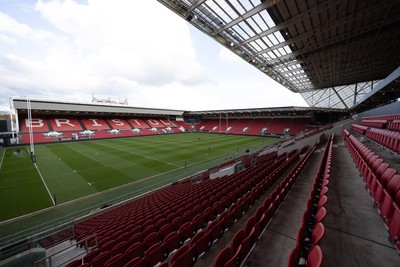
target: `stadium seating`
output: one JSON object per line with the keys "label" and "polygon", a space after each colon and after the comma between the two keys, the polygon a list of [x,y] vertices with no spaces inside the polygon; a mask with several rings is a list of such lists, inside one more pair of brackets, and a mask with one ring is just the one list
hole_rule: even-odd
{"label": "stadium seating", "polygon": [[323,258],[321,250],[318,245],[325,233],[325,229],[323,224],[323,220],[326,215],[326,210],[324,207],[328,200],[326,195],[328,191],[329,177],[332,153],[333,135],[331,135],[328,141],[321,161],[320,166],[315,178],[306,207],[305,211],[303,214],[301,226],[298,231],[296,241],[296,245],[290,254],[288,260],[287,267],[293,267],[306,264],[306,266],[321,266]]}
{"label": "stadium seating", "polygon": [[127,122],[125,119],[117,118],[113,118],[111,119],[106,119],[107,123],[114,129],[130,129],[132,128]]}
{"label": "stadium seating", "polygon": [[[286,155],[276,158],[270,158],[246,170],[246,174],[236,174],[212,180],[207,180],[197,184],[183,183],[164,189],[76,225],[76,233],[79,240],[89,235],[96,233],[102,250],[108,247],[108,239],[113,241],[117,238],[116,242],[123,245],[114,245],[108,249],[111,255],[109,260],[117,255],[125,253],[126,263],[138,257],[144,257],[146,263],[150,260],[146,255],[156,254],[154,264],[161,261],[161,251],[167,255],[177,250],[170,262],[173,266],[191,265],[200,256],[207,251],[242,214],[253,201],[245,199],[259,198],[261,193],[274,177],[281,174],[302,152],[290,153],[291,157],[286,162]],[[253,227],[251,236],[247,235],[243,244],[242,254],[247,252],[253,243],[253,235],[258,235],[265,224],[265,217],[258,213]],[[135,236],[135,240],[119,240],[121,229],[129,229],[131,238]],[[163,225],[159,227],[155,225],[154,217],[158,217],[157,221],[163,220]],[[130,218],[136,218],[132,222]],[[168,223],[171,227],[165,227]],[[144,231],[149,233],[144,235]],[[182,246],[185,242],[186,246]]]}
{"label": "stadium seating", "polygon": [[400,199],[397,198],[398,190],[400,187],[400,180],[397,174],[397,170],[390,168],[389,164],[385,162],[376,155],[367,147],[345,129],[342,134],[352,157],[363,178],[367,188],[370,193],[376,207],[383,221],[389,230],[389,234],[395,245],[400,249],[399,237],[398,232],[400,220],[396,217],[398,212]]}
{"label": "stadium seating", "polygon": [[69,131],[82,131],[83,129],[80,122],[78,118],[70,116],[64,116],[60,117],[51,117],[48,119],[50,122],[52,130],[60,132]]}
{"label": "stadium seating", "polygon": [[82,118],[81,120],[84,125],[86,129],[91,130],[109,130],[110,128],[106,121],[100,118]]}
{"label": "stadium seating", "polygon": [[29,128],[31,125],[33,133],[34,132],[46,132],[50,131],[45,118],[37,117],[32,118],[32,121],[30,122],[27,117],[22,116],[19,118],[20,124],[20,132],[29,132]]}
{"label": "stadium seating", "polygon": [[[267,226],[272,216],[278,209],[287,194],[311,156],[317,146],[317,143],[296,165],[287,175],[264,202],[264,203],[257,208],[255,213],[247,221],[244,228],[238,231],[231,240],[230,246],[221,250],[215,260],[214,266],[240,266],[254,246],[264,230]],[[292,155],[286,162],[277,169],[263,182],[257,185],[250,195],[258,199],[265,190],[265,185],[270,183],[276,180],[277,176],[281,175],[283,171],[290,165],[290,162],[297,158],[301,152],[295,152],[293,153],[289,153],[288,156]],[[321,235],[316,232],[315,236],[319,238]]]}

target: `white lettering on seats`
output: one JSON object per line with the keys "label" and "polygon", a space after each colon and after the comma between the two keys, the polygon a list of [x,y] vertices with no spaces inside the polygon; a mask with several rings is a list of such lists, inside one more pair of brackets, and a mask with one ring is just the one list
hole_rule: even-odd
{"label": "white lettering on seats", "polygon": [[116,126],[124,126],[125,124],[119,119],[112,119],[112,120]]}
{"label": "white lettering on seats", "polygon": [[176,126],[174,124],[168,121],[165,121],[160,119],[160,120],[164,125],[169,126]]}
{"label": "white lettering on seats", "polygon": [[97,119],[87,119],[91,121],[92,121],[93,125],[92,123],[92,126],[97,127],[101,127],[102,125],[103,124],[99,124],[97,121]]}
{"label": "white lettering on seats", "polygon": [[54,119],[56,123],[57,127],[62,127],[62,124],[64,124],[68,125],[72,127],[75,127],[75,125],[69,122],[71,121],[68,119]]}
{"label": "white lettering on seats", "polygon": [[159,125],[159,122],[155,120],[151,119],[148,119],[148,122],[153,125]]}
{"label": "white lettering on seats", "polygon": [[132,119],[132,121],[134,121],[137,125],[141,125],[136,119]]}
{"label": "white lettering on seats", "polygon": [[26,128],[27,127],[35,127],[39,128],[44,126],[43,121],[42,119],[36,119],[32,118],[31,120],[27,119],[25,119]]}

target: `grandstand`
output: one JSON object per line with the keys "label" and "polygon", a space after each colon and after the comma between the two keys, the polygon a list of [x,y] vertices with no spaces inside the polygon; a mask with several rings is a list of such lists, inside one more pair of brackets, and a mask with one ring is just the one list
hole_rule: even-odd
{"label": "grandstand", "polygon": [[[3,149],[0,174],[7,176],[12,170],[21,171],[19,177],[33,172],[46,184],[37,166],[64,166],[58,169],[47,168],[62,177],[67,171],[76,179],[62,183],[62,178],[46,181],[66,188],[75,194],[54,197],[42,186],[46,199],[15,193],[20,199],[37,200],[39,209],[15,215],[0,222],[0,266],[289,266],[398,266],[400,261],[400,103],[400,57],[399,48],[400,4],[396,1],[278,1],[158,0],[162,4],[259,70],[294,92],[301,94],[311,107],[285,107],[194,111],[142,108],[116,104],[80,102],[14,97],[10,100],[14,120]],[[156,181],[132,174],[143,170],[129,170],[123,162],[134,165],[138,160]],[[84,174],[71,167],[76,160],[83,166],[95,161],[98,167]],[[39,151],[36,165],[23,155],[33,152],[32,147]],[[193,158],[202,163],[196,168],[190,165],[189,149],[193,149]],[[96,157],[100,155],[113,161],[112,170]],[[5,164],[12,153],[12,159],[21,158],[23,165]],[[138,155],[141,146],[144,152],[155,149],[153,154]],[[215,156],[215,160],[207,161],[211,153]],[[94,180],[103,174],[108,178]]]}

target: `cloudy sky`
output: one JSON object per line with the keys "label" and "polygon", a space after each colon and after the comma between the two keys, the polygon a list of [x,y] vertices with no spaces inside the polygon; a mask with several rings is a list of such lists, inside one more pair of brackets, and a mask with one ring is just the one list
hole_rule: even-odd
{"label": "cloudy sky", "polygon": [[110,97],[127,98],[130,106],[192,110],[271,107],[282,106],[308,106],[301,96],[290,92],[193,27],[155,0],[50,0],[0,0],[0,110],[9,109],[9,96],[18,96],[73,100],[90,102],[93,94],[97,97],[103,98]]}

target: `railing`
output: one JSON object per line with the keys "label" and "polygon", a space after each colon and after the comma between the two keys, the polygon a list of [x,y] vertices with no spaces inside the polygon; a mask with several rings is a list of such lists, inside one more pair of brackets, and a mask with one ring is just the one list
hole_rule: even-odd
{"label": "railing", "polygon": [[[50,255],[35,262],[35,266],[47,266],[52,267],[54,262],[54,259],[58,256],[71,248],[80,246],[85,248],[85,251],[78,254],[64,262],[58,263],[58,265],[64,265],[87,253],[91,250],[92,250],[98,246],[98,243],[97,234],[93,234],[93,235],[87,237],[76,243],[66,247],[61,250]],[[93,239],[95,241],[95,245],[90,247],[89,245]]]}

